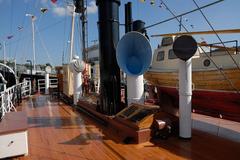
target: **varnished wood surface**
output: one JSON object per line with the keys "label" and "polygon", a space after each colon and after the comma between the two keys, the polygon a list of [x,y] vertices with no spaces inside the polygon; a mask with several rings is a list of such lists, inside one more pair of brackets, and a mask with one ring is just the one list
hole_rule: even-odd
{"label": "varnished wood surface", "polygon": [[27,130],[27,120],[26,113],[24,112],[8,112],[10,113],[6,113],[6,114],[0,122],[0,135],[4,135],[6,134],[18,132]]}
{"label": "varnished wood surface", "polygon": [[[224,71],[223,71],[228,79],[227,81],[224,76],[218,71],[217,70],[205,71],[193,71],[192,75],[192,79],[194,86],[196,90],[202,89],[207,90],[218,90],[231,91],[235,91],[233,87],[231,85],[228,80],[230,80],[236,89],[240,90],[240,71],[237,69],[224,69]],[[144,74],[144,78],[149,82],[154,85],[164,87],[177,87],[178,85],[178,73],[176,72],[153,72],[149,71]]]}
{"label": "varnished wood surface", "polygon": [[150,37],[156,37],[160,36],[165,37],[173,36],[186,35],[198,35],[205,34],[203,35],[212,34],[216,34],[214,33],[223,34],[238,33],[240,33],[240,29],[228,29],[226,30],[222,30],[208,31],[204,31],[188,32],[183,32],[171,33],[165,34],[153,35]]}
{"label": "varnished wood surface", "polygon": [[33,98],[23,102],[21,110],[25,111],[28,115],[29,155],[25,157],[18,157],[13,159],[26,160],[55,160],[53,159],[65,160],[122,160],[126,159],[131,160],[162,160],[185,159],[210,160],[224,160],[228,159],[230,160],[239,159],[240,155],[240,143],[236,143],[231,141],[219,138],[202,132],[194,131],[192,140],[186,141],[180,139],[176,137],[172,137],[167,140],[154,140],[154,144],[150,142],[138,145],[132,144],[124,144],[119,140],[120,138],[113,135],[110,129],[97,123],[90,118],[80,113],[75,112],[68,106],[59,101],[53,101],[49,98],[45,96],[34,96]]}

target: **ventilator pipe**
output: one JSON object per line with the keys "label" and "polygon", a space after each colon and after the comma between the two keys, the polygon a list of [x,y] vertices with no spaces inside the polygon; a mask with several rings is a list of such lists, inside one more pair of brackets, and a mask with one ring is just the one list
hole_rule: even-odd
{"label": "ventilator pipe", "polygon": [[74,105],[77,105],[77,103],[82,94],[82,76],[81,72],[76,72],[73,74],[74,78],[74,97],[73,95],[74,101]]}
{"label": "ventilator pipe", "polygon": [[45,73],[45,94],[49,94],[49,73]]}
{"label": "ventilator pipe", "polygon": [[73,99],[74,105],[77,105],[77,103],[82,94],[82,73],[80,73],[84,70],[85,66],[84,62],[80,60],[78,56],[76,54],[71,62],[71,69],[73,73],[74,84],[73,87]]}
{"label": "ventilator pipe", "polygon": [[[118,44],[117,49],[117,54],[116,54],[119,67],[127,74],[127,93],[128,105],[131,105],[132,102],[137,103],[143,104],[144,102],[143,96],[144,94],[144,90],[143,75],[146,70],[148,70],[152,60],[152,51],[151,46],[148,39],[141,33],[134,31],[125,34],[121,39]],[[141,44],[140,46],[138,45]]]}
{"label": "ventilator pipe", "polygon": [[175,39],[175,40],[173,44],[173,49],[174,53],[179,59],[179,128],[180,126],[179,132],[179,136],[180,138],[189,139],[191,138],[192,131],[191,122],[191,113],[192,93],[192,62],[191,57],[196,53],[197,49],[197,43],[193,37],[188,35],[184,35]]}
{"label": "ventilator pipe", "polygon": [[191,57],[189,60],[185,61],[179,59],[179,126],[180,124],[179,136],[182,138],[187,138],[187,139],[191,138],[192,132],[191,123],[192,121],[191,120],[192,94],[192,62]]}
{"label": "ventilator pipe", "polygon": [[131,105],[129,104],[134,103],[143,104],[144,102],[144,88],[143,79],[143,75],[136,76],[132,76],[128,75],[127,78],[127,96],[128,104]]}

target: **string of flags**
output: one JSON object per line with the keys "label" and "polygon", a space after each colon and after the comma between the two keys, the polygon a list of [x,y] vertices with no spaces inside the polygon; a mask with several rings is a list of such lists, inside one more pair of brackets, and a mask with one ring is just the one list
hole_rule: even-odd
{"label": "string of flags", "polygon": [[[37,17],[33,15],[29,14],[26,14],[26,16],[29,16],[33,19],[31,20],[36,20]],[[49,10],[46,8],[40,8],[40,11],[43,13],[45,13]],[[15,35],[10,35],[6,36],[7,41],[8,40],[11,40],[14,36]],[[23,26],[18,26],[17,29],[18,31],[22,31],[23,30]],[[56,4],[58,0],[49,0],[52,2],[50,3]],[[2,44],[0,42],[0,50],[2,48]]]}
{"label": "string of flags", "polygon": [[55,4],[57,1],[58,0],[51,0],[51,2]]}
{"label": "string of flags", "polygon": [[19,26],[17,27],[19,31],[23,30],[23,27],[21,26]]}
{"label": "string of flags", "polygon": [[43,13],[47,12],[49,10],[46,8],[40,8],[40,11]]}
{"label": "string of flags", "polygon": [[[47,12],[49,10],[46,8],[40,8],[40,11],[43,13]],[[36,20],[36,16],[30,14],[26,14],[26,16],[30,16],[33,20]],[[13,35],[9,35],[5,38],[9,40],[13,38],[15,36]],[[17,27],[18,31],[22,31],[23,30],[23,26],[19,26]],[[56,0],[50,0],[54,3],[55,3],[58,1]]]}
{"label": "string of flags", "polygon": [[10,39],[14,37],[13,35],[9,35],[8,37],[7,35],[7,39]]}
{"label": "string of flags", "polygon": [[[158,7],[164,9],[169,10],[169,9],[166,5],[162,0],[160,0],[160,3]],[[149,0],[149,1],[151,5],[155,5],[156,3],[155,2],[157,1],[153,0]],[[190,24],[190,27],[193,29],[196,27],[192,24]],[[184,21],[186,22],[190,21],[186,18],[184,18]],[[138,0],[143,3],[147,1],[145,0]]]}

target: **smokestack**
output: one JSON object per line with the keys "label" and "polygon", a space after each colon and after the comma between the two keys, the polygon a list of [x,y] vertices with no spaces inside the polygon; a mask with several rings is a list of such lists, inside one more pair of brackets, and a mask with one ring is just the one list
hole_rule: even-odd
{"label": "smokestack", "polygon": [[116,57],[116,47],[119,40],[119,12],[120,0],[97,0],[96,3],[98,7],[98,13],[99,19],[98,24],[99,34],[100,68],[100,105],[98,109],[100,112],[109,115],[113,115],[120,111],[120,70],[117,64]]}
{"label": "smokestack", "polygon": [[132,31],[132,3],[131,2],[127,2],[129,3],[125,4],[125,33]]}

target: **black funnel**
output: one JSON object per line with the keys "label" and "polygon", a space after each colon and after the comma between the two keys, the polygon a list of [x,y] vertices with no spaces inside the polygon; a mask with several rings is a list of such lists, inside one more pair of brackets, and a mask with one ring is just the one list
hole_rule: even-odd
{"label": "black funnel", "polygon": [[134,20],[132,27],[133,27],[133,31],[137,31],[143,33],[145,32],[144,25],[145,27],[145,22],[144,22],[140,20],[136,20],[135,22]]}
{"label": "black funnel", "polygon": [[98,7],[98,13],[99,19],[98,23],[99,35],[100,71],[100,105],[98,109],[101,113],[109,115],[113,115],[120,111],[120,70],[117,63],[116,56],[116,47],[119,40],[119,10],[120,0],[97,0],[96,3]]}

